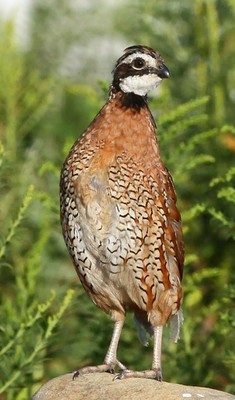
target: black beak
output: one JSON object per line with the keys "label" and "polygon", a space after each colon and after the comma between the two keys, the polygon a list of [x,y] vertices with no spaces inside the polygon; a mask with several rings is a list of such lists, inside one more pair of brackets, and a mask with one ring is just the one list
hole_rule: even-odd
{"label": "black beak", "polygon": [[170,72],[168,68],[167,68],[165,64],[160,64],[158,68],[157,69],[157,74],[160,78],[164,79],[165,78],[169,78],[170,76]]}

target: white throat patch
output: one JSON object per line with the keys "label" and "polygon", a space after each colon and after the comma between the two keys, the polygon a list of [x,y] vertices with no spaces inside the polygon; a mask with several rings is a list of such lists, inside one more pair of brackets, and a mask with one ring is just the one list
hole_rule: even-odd
{"label": "white throat patch", "polygon": [[137,95],[144,96],[150,91],[154,89],[161,83],[162,79],[155,74],[146,74],[141,76],[139,75],[129,76],[121,80],[119,85],[121,90],[125,93],[133,93]]}

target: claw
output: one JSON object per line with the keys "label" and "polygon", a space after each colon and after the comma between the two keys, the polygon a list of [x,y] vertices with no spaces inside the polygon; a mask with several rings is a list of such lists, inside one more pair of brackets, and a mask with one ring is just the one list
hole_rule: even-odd
{"label": "claw", "polygon": [[118,380],[120,380],[126,378],[125,371],[126,371],[128,370],[123,370],[121,371],[119,372],[121,373],[116,374],[114,378],[113,377],[113,381]]}
{"label": "claw", "polygon": [[106,370],[108,371],[105,371],[111,374],[114,374],[115,372],[114,368],[112,367]]}
{"label": "claw", "polygon": [[80,371],[78,370],[74,372],[73,375],[72,379],[75,380],[79,375],[80,377]]}
{"label": "claw", "polygon": [[155,375],[154,379],[160,382],[162,381],[163,377],[162,378],[162,373],[161,369],[152,369],[152,370],[155,374]]}

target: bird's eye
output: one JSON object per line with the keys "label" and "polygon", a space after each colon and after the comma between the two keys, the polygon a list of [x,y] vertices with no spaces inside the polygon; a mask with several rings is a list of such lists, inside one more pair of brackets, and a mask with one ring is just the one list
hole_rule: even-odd
{"label": "bird's eye", "polygon": [[134,68],[139,69],[143,68],[145,65],[145,60],[144,60],[141,58],[136,58],[135,61],[134,59],[132,64]]}

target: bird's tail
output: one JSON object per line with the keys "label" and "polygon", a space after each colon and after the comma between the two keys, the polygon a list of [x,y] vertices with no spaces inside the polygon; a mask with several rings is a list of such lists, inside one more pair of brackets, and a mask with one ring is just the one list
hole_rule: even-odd
{"label": "bird's tail", "polygon": [[[139,315],[135,314],[134,317],[134,321],[135,325],[138,335],[140,341],[143,345],[147,347],[149,343],[147,335],[149,335],[151,339],[153,336],[153,328],[149,321],[142,318]],[[177,313],[171,316],[170,321],[170,336],[171,340],[176,344],[180,337],[180,329],[183,322],[184,321],[183,314],[182,310],[180,309]]]}
{"label": "bird's tail", "polygon": [[184,321],[183,314],[182,310],[180,309],[177,313],[171,316],[170,321],[170,336],[172,341],[176,343],[179,340],[180,336],[180,329],[183,322]]}
{"label": "bird's tail", "polygon": [[148,333],[151,338],[153,337],[153,328],[151,324],[146,320],[143,319],[136,314],[134,314],[134,321],[135,325],[138,335],[140,341],[146,348],[149,344],[149,343],[147,335]]}

